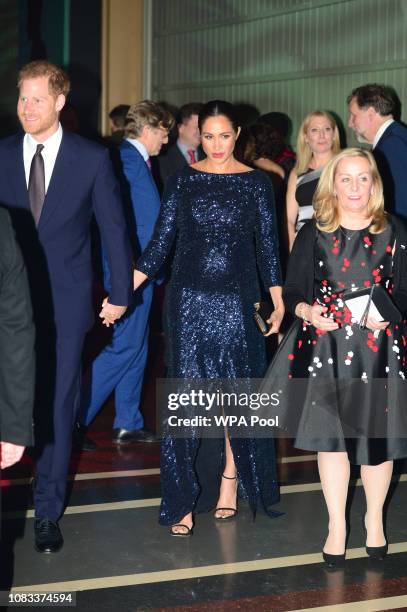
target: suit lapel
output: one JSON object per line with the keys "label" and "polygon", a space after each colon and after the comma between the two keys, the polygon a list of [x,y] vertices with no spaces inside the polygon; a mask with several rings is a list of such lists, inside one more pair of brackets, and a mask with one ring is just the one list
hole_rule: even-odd
{"label": "suit lapel", "polygon": [[[154,179],[152,171],[147,167],[148,171],[149,178],[151,185],[151,187],[154,191],[156,195],[158,200],[160,199],[158,190]],[[145,164],[144,158],[143,161]]]}
{"label": "suit lapel", "polygon": [[70,180],[74,180],[73,173],[71,167],[75,158],[75,153],[74,148],[68,137],[64,132],[53,170],[38,225],[38,229],[42,230],[58,207],[60,207],[67,192],[67,186]]}
{"label": "suit lapel", "polygon": [[23,151],[23,145],[24,135],[17,135],[15,141],[11,146],[11,150],[9,160],[9,166],[10,170],[8,175],[11,179],[16,197],[16,206],[23,208],[30,209],[26,179],[25,175]]}
{"label": "suit lapel", "polygon": [[132,149],[133,153],[135,153],[139,160],[139,163],[144,165],[146,168],[151,186],[156,194],[159,201],[159,195],[158,190],[151,170],[141,154],[136,147],[135,147],[129,143],[125,143]]}

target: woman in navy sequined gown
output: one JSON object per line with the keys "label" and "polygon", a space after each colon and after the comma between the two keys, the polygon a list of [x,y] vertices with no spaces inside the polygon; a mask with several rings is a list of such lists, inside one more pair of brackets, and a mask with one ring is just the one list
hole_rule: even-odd
{"label": "woman in navy sequined gown", "polygon": [[[205,105],[199,117],[199,122],[206,159],[175,174],[169,182],[153,237],[137,264],[135,275],[135,288],[158,272],[175,243],[171,280],[166,293],[165,319],[168,378],[199,379],[259,378],[264,374],[266,363],[264,340],[254,324],[252,316],[254,302],[258,301],[261,292],[258,276],[258,269],[265,288],[269,288],[275,309],[270,321],[272,334],[278,331],[284,312],[281,294],[281,283],[272,186],[266,175],[241,164],[233,156],[234,145],[240,130],[234,116],[233,106],[225,102],[214,101]],[[279,499],[273,440],[237,439],[214,440],[200,439],[193,428],[187,440],[165,435],[162,442],[161,459],[162,502],[160,512],[160,523],[171,526],[171,535],[190,535],[193,524],[192,514],[216,507],[215,518],[223,520],[236,515],[237,478],[241,493],[247,498],[254,513],[260,503],[272,515],[271,506]]]}

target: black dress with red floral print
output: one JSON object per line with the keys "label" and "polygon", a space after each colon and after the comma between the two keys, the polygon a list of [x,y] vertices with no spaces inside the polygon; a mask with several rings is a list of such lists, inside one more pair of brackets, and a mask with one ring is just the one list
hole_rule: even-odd
{"label": "black dress with red floral print", "polygon": [[[344,302],[343,293],[381,283],[391,295],[392,287],[392,253],[395,239],[393,227],[389,224],[383,233],[371,234],[368,228],[361,230],[351,230],[341,227],[333,233],[316,231],[314,269],[314,301],[328,308],[327,314],[339,324],[338,330],[326,332],[297,319],[282,343],[266,377],[270,384],[273,376],[278,375],[279,386],[283,380],[304,379],[292,394],[298,407],[301,397],[301,406],[295,418],[295,430],[293,433],[293,415],[287,414],[292,429],[288,432],[295,436],[295,446],[306,450],[323,451],[347,451],[351,462],[357,464],[377,464],[383,461],[407,456],[407,398],[404,380],[407,374],[407,336],[405,322],[388,326],[386,330],[374,332],[368,329],[361,329]],[[315,401],[315,390],[319,399]]]}

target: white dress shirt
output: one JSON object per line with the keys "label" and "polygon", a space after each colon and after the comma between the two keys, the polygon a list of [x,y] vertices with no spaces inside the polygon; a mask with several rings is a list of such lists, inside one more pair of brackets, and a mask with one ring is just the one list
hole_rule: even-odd
{"label": "white dress shirt", "polygon": [[145,146],[139,140],[130,138],[125,139],[136,148],[142,156],[146,164],[149,158],[149,155]]}
{"label": "white dress shirt", "polygon": [[198,161],[197,149],[192,149],[194,148],[188,146],[183,143],[178,139],[176,144],[187,162],[189,164],[192,162],[188,153],[189,149],[190,150],[194,151],[196,161]]}
{"label": "white dress shirt", "polygon": [[38,144],[43,144],[44,148],[41,153],[44,161],[45,185],[45,192],[46,194],[50,182],[56,159],[62,139],[63,131],[60,123],[57,130],[57,131],[44,142],[42,143],[37,142],[33,136],[27,133],[24,135],[23,149],[24,167],[27,186],[28,187],[31,163]]}
{"label": "white dress shirt", "polygon": [[372,144],[372,148],[374,149],[378,143],[380,139],[386,130],[394,121],[394,119],[389,119],[381,125],[376,134]]}

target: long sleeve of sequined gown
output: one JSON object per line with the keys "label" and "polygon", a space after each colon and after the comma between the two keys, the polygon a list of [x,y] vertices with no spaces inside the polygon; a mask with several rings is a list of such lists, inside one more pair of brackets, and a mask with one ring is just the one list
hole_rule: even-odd
{"label": "long sleeve of sequined gown", "polygon": [[[181,379],[205,379],[260,378],[266,369],[265,343],[253,321],[253,305],[261,296],[261,283],[267,288],[281,284],[273,193],[269,178],[259,170],[235,174],[212,174],[185,167],[169,181],[153,236],[136,267],[150,278],[156,274],[175,244],[171,278],[167,289],[164,319],[165,323],[167,377]],[[216,504],[224,459],[222,440],[199,439],[192,427],[190,439],[181,439],[166,435],[163,440],[161,457],[162,497],[160,520],[163,524],[173,524],[190,511],[198,512],[208,510]],[[238,474],[241,495],[247,498],[254,512],[260,502],[271,513],[270,507],[278,498],[273,440],[236,439],[231,442]]]}

